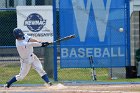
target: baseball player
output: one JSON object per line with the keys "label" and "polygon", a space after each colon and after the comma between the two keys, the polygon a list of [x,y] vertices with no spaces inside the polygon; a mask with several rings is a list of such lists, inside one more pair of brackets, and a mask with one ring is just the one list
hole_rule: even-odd
{"label": "baseball player", "polygon": [[28,73],[31,67],[32,66],[39,74],[44,81],[51,86],[52,84],[49,80],[49,79],[45,71],[44,71],[41,63],[37,56],[33,53],[33,47],[44,47],[49,45],[49,43],[47,42],[38,42],[37,40],[33,39],[29,36],[28,35],[23,33],[21,29],[17,28],[16,27],[13,31],[13,35],[15,36],[16,40],[16,44],[17,50],[20,56],[20,61],[21,65],[20,72],[19,74],[15,76],[4,85],[5,88],[9,88],[11,85],[12,84],[17,81],[23,80],[24,78]]}

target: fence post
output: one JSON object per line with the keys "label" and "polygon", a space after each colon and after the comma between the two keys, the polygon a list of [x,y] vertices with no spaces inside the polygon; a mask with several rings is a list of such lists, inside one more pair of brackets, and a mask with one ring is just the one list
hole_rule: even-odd
{"label": "fence post", "polygon": [[[56,28],[56,0],[53,0],[53,31],[54,39],[55,41],[57,37]],[[54,56],[53,54],[54,58],[54,81],[57,81],[57,45],[55,43],[53,49],[54,47]]]}

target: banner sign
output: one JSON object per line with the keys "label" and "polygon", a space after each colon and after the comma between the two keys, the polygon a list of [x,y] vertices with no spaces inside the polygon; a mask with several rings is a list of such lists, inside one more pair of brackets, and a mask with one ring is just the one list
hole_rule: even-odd
{"label": "banner sign", "polygon": [[60,16],[60,36],[63,37],[72,34],[76,34],[77,36],[76,38],[65,42],[62,42],[60,47],[61,49],[61,56],[60,61],[61,67],[68,68],[79,68],[84,67],[82,68],[90,67],[90,64],[88,58],[93,55],[94,62],[94,66],[97,67],[122,67],[127,65],[128,64],[126,59],[127,57],[127,34],[129,30],[127,28],[127,12],[128,10],[126,6],[126,0],[74,0],[60,0],[59,12]]}
{"label": "banner sign", "polygon": [[18,6],[16,7],[17,17],[17,27],[23,30],[24,33],[29,35],[33,37],[31,38],[38,39],[40,41],[45,41],[45,42],[47,41],[52,42],[53,40],[53,19],[52,6]]}

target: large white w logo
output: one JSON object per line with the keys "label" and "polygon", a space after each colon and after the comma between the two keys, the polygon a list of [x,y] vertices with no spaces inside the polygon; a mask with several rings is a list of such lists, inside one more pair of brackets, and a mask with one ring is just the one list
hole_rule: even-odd
{"label": "large white w logo", "polygon": [[72,0],[73,8],[74,12],[77,25],[78,31],[80,37],[80,41],[83,42],[85,41],[86,33],[86,31],[88,23],[89,16],[91,4],[93,7],[92,6],[95,15],[95,19],[98,33],[99,39],[99,41],[103,42],[105,37],[106,28],[108,20],[109,12],[111,1],[112,0],[107,0],[106,8],[103,1],[104,0],[87,0],[87,4],[85,6],[84,0]]}

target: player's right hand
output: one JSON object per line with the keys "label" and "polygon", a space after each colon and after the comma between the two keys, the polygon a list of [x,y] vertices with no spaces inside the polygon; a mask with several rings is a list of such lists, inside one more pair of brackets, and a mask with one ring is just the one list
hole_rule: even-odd
{"label": "player's right hand", "polygon": [[42,46],[40,47],[44,47],[49,45],[51,43],[46,42],[42,42]]}

